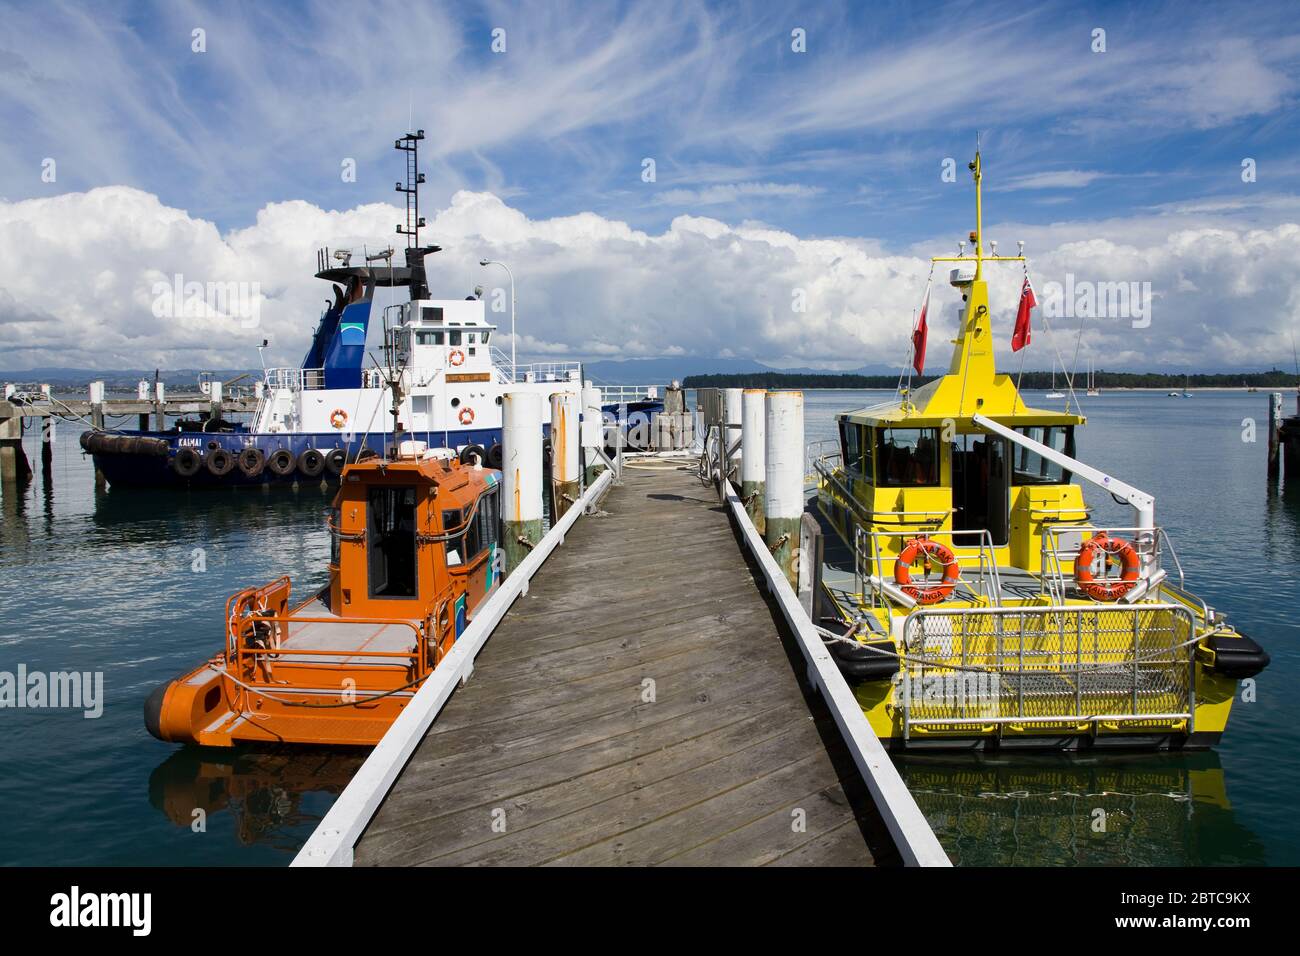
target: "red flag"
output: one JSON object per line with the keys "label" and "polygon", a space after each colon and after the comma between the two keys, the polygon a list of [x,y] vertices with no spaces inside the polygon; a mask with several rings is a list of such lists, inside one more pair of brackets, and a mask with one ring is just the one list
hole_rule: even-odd
{"label": "red flag", "polygon": [[1013,334],[1011,348],[1014,353],[1031,343],[1030,311],[1038,305],[1030,282],[1026,275],[1024,282]]}
{"label": "red flag", "polygon": [[929,291],[928,287],[917,324],[912,335],[913,357],[913,367],[918,375],[923,374],[928,328],[926,319],[928,308]]}

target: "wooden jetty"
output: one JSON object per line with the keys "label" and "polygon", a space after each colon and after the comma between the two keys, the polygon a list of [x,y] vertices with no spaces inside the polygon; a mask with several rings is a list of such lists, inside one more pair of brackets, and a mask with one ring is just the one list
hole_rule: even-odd
{"label": "wooden jetty", "polygon": [[256,396],[223,396],[222,383],[213,381],[211,393],[178,394],[169,397],[160,383],[154,383],[147,393],[143,382],[135,397],[107,398],[102,382],[91,383],[88,399],[74,399],[51,395],[46,385],[38,394],[20,395],[10,386],[6,386],[4,397],[0,402],[0,481],[24,480],[33,473],[22,444],[26,420],[39,421],[42,426],[42,457],[45,464],[49,463],[53,433],[49,424],[59,420],[85,424],[102,430],[110,419],[136,416],[139,430],[148,430],[152,415],[157,431],[165,430],[167,416],[197,415],[203,418],[223,418],[226,414],[249,413],[257,410],[260,398]]}
{"label": "wooden jetty", "polygon": [[[796,572],[807,549],[798,527],[782,532],[788,490],[803,485],[802,397],[785,392],[767,397],[768,441],[767,543],[759,534],[731,479],[730,455],[744,445],[719,436],[742,426],[715,401],[704,460],[652,457],[630,462],[600,454],[605,467],[476,613],[456,644],[407,705],[295,858],[294,865],[951,865],[872,729],[805,609],[812,592]],[[799,419],[788,429],[782,416],[793,407]],[[764,446],[751,434],[751,455]]]}
{"label": "wooden jetty", "polygon": [[604,499],[602,516],[582,521],[511,611],[477,661],[473,679],[456,692],[416,750],[356,849],[356,864],[568,864],[865,865],[898,862],[898,855],[821,699],[810,694],[800,656],[739,549],[729,520],[714,491],[680,464],[655,463],[626,469],[623,482]]}

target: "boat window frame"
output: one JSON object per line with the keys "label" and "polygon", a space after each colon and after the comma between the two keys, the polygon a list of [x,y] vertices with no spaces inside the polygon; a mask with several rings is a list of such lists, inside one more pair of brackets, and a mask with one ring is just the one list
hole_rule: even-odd
{"label": "boat window frame", "polygon": [[[879,462],[882,466],[873,483],[879,488],[897,488],[902,489],[943,487],[942,451],[940,441],[940,430],[937,426],[895,425],[872,426],[872,439],[873,467],[875,462]],[[933,458],[928,478],[933,480],[917,481],[901,481],[891,478],[886,471],[886,465],[890,457],[884,453],[883,444],[887,434],[894,432],[917,432],[917,450],[926,437],[930,438]]]}
{"label": "boat window frame", "polygon": [[[1055,464],[1023,446],[1016,444],[1012,451],[1011,464],[1011,483],[1013,487],[1052,487],[1072,484],[1072,471]],[[1050,425],[1029,425],[1015,426],[1015,430],[1023,436],[1052,448],[1071,458],[1075,458],[1076,440],[1074,424],[1052,424]],[[1040,462],[1060,470],[1059,477],[1034,476],[1019,469],[1019,460],[1022,455],[1032,455]],[[1065,437],[1063,447],[1059,448],[1054,444],[1046,440],[1049,430],[1063,429]],[[1022,475],[1030,475],[1030,481],[1022,480]],[[1029,433],[1036,430],[1038,435]]]}

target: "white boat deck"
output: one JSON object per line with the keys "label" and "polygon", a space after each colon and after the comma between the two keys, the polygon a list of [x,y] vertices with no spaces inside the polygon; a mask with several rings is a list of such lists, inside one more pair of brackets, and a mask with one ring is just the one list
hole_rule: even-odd
{"label": "white boat deck", "polygon": [[317,598],[294,612],[294,617],[329,618],[329,622],[313,621],[289,624],[287,637],[282,645],[283,650],[302,649],[339,651],[338,655],[281,654],[280,662],[315,663],[364,666],[391,666],[399,661],[394,658],[356,656],[355,652],[387,652],[409,654],[415,650],[416,635],[414,630],[402,623],[369,623],[351,622],[333,613]]}

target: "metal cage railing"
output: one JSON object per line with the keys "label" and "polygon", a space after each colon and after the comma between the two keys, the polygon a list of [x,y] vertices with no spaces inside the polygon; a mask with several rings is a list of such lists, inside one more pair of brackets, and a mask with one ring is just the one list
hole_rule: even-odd
{"label": "metal cage railing", "polygon": [[964,726],[1010,724],[1072,726],[1103,723],[1168,723],[1185,721],[1191,733],[1195,706],[1195,620],[1189,608],[1168,604],[978,608],[917,608],[905,618],[902,635],[902,674],[897,698],[903,718],[905,736],[916,726],[954,730]]}

